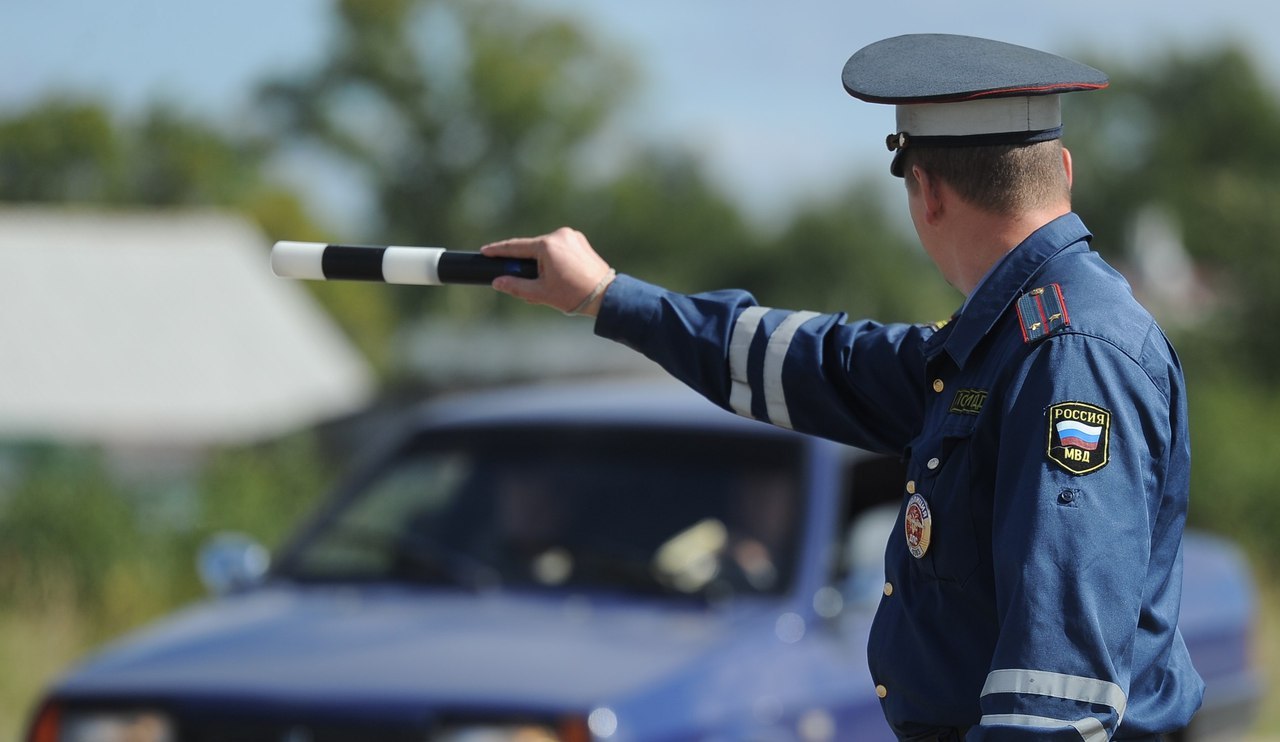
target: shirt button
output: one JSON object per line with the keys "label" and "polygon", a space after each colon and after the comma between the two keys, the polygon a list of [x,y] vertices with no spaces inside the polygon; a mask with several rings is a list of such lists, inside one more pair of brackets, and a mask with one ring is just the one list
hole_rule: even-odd
{"label": "shirt button", "polygon": [[887,688],[883,685],[877,685],[875,689],[876,694],[879,698],[884,699],[887,695]]}
{"label": "shirt button", "polygon": [[886,582],[883,589],[883,592],[886,597],[892,595],[894,588],[890,582]]}
{"label": "shirt button", "polygon": [[916,490],[916,484],[914,480],[909,480],[906,484],[906,490],[908,494],[915,494]]}
{"label": "shirt button", "polygon": [[932,384],[933,390],[937,393],[941,393],[945,387],[944,382],[940,379],[935,379]]}
{"label": "shirt button", "polygon": [[937,468],[940,464],[940,460],[936,457],[928,460],[926,464],[928,469],[933,470]]}

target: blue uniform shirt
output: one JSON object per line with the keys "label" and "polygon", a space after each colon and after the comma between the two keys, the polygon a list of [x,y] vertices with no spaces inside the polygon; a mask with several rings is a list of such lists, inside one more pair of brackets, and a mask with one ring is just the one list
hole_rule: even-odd
{"label": "blue uniform shirt", "polygon": [[640,351],[719,405],[752,418],[905,458],[908,466],[900,513],[886,553],[886,588],[869,637],[869,664],[888,722],[904,738],[943,728],[970,728],[967,739],[1107,740],[1173,731],[1188,724],[1204,690],[1177,629],[1190,458],[1184,379],[1175,353],[1151,316],[1135,301],[1124,279],[1089,249],[1090,233],[1073,213],[1042,226],[995,267],[958,315],[942,327],[847,320],[844,315],[765,309],[740,290],[681,296],[622,275],[608,288],[595,329]]}

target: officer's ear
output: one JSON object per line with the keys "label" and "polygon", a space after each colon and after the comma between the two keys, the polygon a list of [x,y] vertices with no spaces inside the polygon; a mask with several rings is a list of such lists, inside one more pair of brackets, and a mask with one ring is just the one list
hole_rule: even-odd
{"label": "officer's ear", "polygon": [[1065,146],[1061,148],[1062,156],[1062,161],[1065,173],[1067,189],[1068,193],[1071,190],[1073,179],[1072,156],[1068,149]]}
{"label": "officer's ear", "polygon": [[935,224],[944,214],[945,196],[942,180],[931,175],[918,164],[913,164],[910,168],[908,176],[913,181],[915,194],[921,199],[921,215],[929,225]]}

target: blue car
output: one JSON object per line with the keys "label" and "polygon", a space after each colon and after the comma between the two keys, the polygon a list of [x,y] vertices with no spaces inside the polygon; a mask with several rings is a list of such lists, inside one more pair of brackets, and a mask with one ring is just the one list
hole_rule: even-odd
{"label": "blue car", "polygon": [[[103,650],[54,684],[32,717],[29,742],[88,742],[433,740],[443,742],[890,740],[865,660],[868,628],[883,585],[883,549],[900,504],[901,462],[735,417],[676,386],[612,384],[516,389],[433,403],[392,436],[313,516],[260,576],[261,551],[250,544],[222,552],[205,566],[229,589]],[[1254,600],[1241,556],[1225,542],[1188,534],[1183,631],[1209,690],[1192,735],[1246,728],[1260,692],[1249,658]]]}

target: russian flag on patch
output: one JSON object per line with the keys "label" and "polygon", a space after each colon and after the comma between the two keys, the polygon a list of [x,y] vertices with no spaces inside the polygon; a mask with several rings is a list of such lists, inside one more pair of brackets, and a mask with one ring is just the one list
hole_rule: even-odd
{"label": "russian flag on patch", "polygon": [[1062,420],[1055,424],[1061,446],[1072,446],[1091,451],[1096,450],[1103,430],[1103,426],[1092,426],[1073,420]]}
{"label": "russian flag on patch", "polygon": [[1111,440],[1110,431],[1111,411],[1096,405],[1077,401],[1067,401],[1054,404],[1046,408],[1047,428],[1047,457],[1070,474],[1082,475],[1097,471],[1107,465],[1110,456]]}

